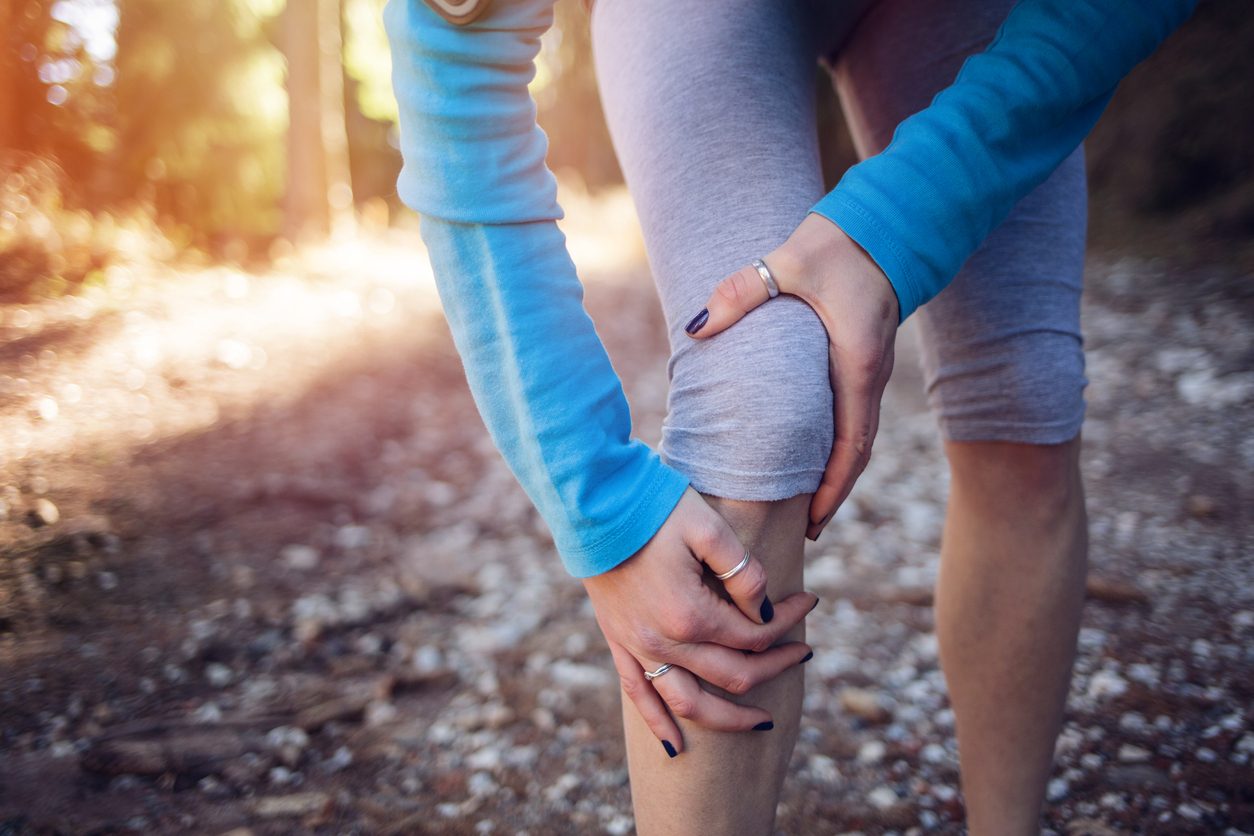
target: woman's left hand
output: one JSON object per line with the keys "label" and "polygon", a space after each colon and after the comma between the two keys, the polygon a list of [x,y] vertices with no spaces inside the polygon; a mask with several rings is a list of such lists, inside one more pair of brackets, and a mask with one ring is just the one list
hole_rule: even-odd
{"label": "woman's left hand", "polygon": [[[836,225],[820,215],[810,213],[783,245],[763,258],[781,293],[793,294],[808,303],[820,317],[829,337],[829,366],[834,399],[835,441],[822,481],[812,499],[807,537],[817,538],[868,463],[878,424],[881,398],[893,366],[895,336],[899,320],[899,304],[891,283],[869,255]],[[689,335],[702,340],[725,330],[770,298],[766,285],[754,267],[747,266],[721,281],[704,310],[689,326]],[[709,318],[700,325],[703,314]]]}

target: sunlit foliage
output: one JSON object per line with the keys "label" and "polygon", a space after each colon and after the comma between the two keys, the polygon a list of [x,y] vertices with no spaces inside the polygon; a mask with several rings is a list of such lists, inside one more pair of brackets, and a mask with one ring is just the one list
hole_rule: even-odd
{"label": "sunlit foliage", "polygon": [[121,0],[117,64],[118,137],[124,152],[117,155],[114,174],[118,194],[135,194],[152,201],[158,213],[170,219],[170,234],[188,244],[195,230],[218,235],[270,234],[276,230],[280,221],[278,205],[284,186],[284,142],[288,114],[283,59],[271,40],[283,0]]}

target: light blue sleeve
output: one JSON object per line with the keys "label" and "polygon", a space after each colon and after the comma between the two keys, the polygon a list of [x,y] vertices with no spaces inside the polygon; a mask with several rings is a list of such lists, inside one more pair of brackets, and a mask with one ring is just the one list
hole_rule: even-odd
{"label": "light blue sleeve", "polygon": [[393,82],[400,106],[403,168],[398,187],[401,198],[419,213],[441,299],[476,402],[495,443],[551,529],[566,568],[578,578],[606,572],[639,550],[659,529],[689,484],[645,445],[630,438],[630,413],[621,385],[582,305],[582,289],[556,221],[560,216],[554,179],[544,164],[548,141],[536,124],[536,108],[528,92],[541,35],[552,24],[552,0],[498,0],[484,17],[465,28],[449,24],[417,0],[389,0],[384,19],[393,53]]}
{"label": "light blue sleeve", "polygon": [[852,167],[837,186],[811,210],[834,222],[869,253],[889,278],[898,296],[902,320],[945,288],[968,258],[1022,197],[1042,182],[1081,143],[1103,111],[1119,81],[1190,15],[1197,0],[1021,0],[986,51],[967,60],[953,85],[938,94],[930,106],[900,123],[890,145],[880,154]]}

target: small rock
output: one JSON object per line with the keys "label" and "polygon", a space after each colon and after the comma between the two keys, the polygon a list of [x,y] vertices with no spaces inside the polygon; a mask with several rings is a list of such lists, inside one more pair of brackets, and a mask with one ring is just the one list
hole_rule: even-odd
{"label": "small rock", "polygon": [[1116,604],[1129,603],[1136,603],[1143,604],[1148,603],[1148,594],[1131,583],[1114,578],[1097,575],[1089,575],[1086,579],[1086,595],[1092,599]]}
{"label": "small rock", "polygon": [[1125,743],[1120,746],[1117,756],[1118,760],[1122,763],[1144,763],[1150,760],[1152,753],[1148,750],[1141,747]]}
{"label": "small rock", "polygon": [[316,568],[320,559],[320,552],[311,546],[298,544],[291,544],[283,547],[280,551],[280,557],[289,568],[305,571]]}
{"label": "small rock", "polygon": [[859,749],[857,754],[857,758],[859,762],[870,765],[880,763],[886,754],[887,749],[884,743],[880,741],[874,740],[862,744]]}
{"label": "small rock", "polygon": [[60,518],[60,513],[56,506],[48,499],[42,497],[35,500],[27,515],[28,524],[33,528],[37,528],[47,525],[52,525],[58,522]]}
{"label": "small rock", "polygon": [[337,773],[348,767],[353,761],[353,755],[347,746],[341,746],[331,757],[319,764],[318,768],[323,772],[330,774]]}
{"label": "small rock", "polygon": [[807,770],[815,782],[836,786],[842,783],[843,777],[834,759],[823,754],[814,754],[807,760]]}
{"label": "small rock", "polygon": [[842,708],[848,713],[861,718],[872,724],[879,724],[887,722],[891,717],[890,712],[882,705],[878,696],[875,692],[862,688],[848,687],[841,690],[839,697]]}
{"label": "small rock", "polygon": [[230,684],[234,678],[234,674],[229,666],[219,663],[211,663],[205,666],[204,674],[206,679],[210,685],[216,688],[223,688]]}
{"label": "small rock", "polygon": [[258,799],[254,805],[254,814],[263,818],[272,818],[306,816],[326,814],[331,811],[333,801],[329,795],[319,792],[304,792],[281,796],[269,796]]}
{"label": "small rock", "polygon": [[1202,518],[1211,518],[1215,516],[1216,512],[1216,502],[1210,497],[1205,495],[1198,494],[1189,496],[1186,500],[1185,506],[1187,513],[1193,517]]}
{"label": "small rock", "polygon": [[896,792],[887,786],[879,786],[868,793],[866,797],[868,802],[877,809],[884,810],[888,809],[896,805],[900,800]]}
{"label": "small rock", "polygon": [[1128,686],[1127,681],[1113,671],[1103,669],[1095,673],[1090,680],[1087,694],[1091,699],[1101,700],[1120,696],[1127,692]]}
{"label": "small rock", "polygon": [[1051,779],[1047,786],[1047,800],[1051,802],[1057,802],[1066,798],[1069,793],[1070,789],[1068,781],[1063,777]]}
{"label": "small rock", "polygon": [[97,578],[98,583],[101,589],[107,591],[111,591],[117,588],[119,583],[116,573],[105,571],[98,573]]}

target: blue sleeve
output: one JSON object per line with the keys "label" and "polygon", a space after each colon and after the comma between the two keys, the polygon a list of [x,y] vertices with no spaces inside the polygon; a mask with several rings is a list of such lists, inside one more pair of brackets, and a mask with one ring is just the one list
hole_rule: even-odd
{"label": "blue sleeve", "polygon": [[902,122],[885,151],[849,169],[836,188],[811,210],[836,223],[871,255],[890,280],[899,299],[902,320],[948,285],[964,263],[1021,198],[1046,179],[1084,139],[1104,109],[1119,81],[1190,15],[1197,0],[1023,0],[1014,8],[988,50],[967,60],[953,85],[937,95],[930,106]]}
{"label": "blue sleeve", "polygon": [[565,566],[577,578],[607,572],[640,549],[661,526],[689,484],[643,443],[630,439],[630,414],[620,383],[582,305],[582,289],[556,221],[560,216],[554,179],[544,164],[548,141],[535,123],[535,106],[528,92],[541,35],[552,23],[552,0],[499,0],[483,18],[464,28],[449,24],[418,0],[390,0],[384,15],[393,54],[393,82],[400,106],[404,167],[397,187],[403,200],[422,215],[422,228],[442,302],[476,402],[496,445],[550,527]]}

